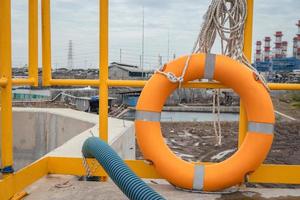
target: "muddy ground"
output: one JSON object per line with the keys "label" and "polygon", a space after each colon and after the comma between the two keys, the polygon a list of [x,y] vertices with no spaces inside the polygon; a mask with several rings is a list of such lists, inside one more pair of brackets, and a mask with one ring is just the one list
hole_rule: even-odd
{"label": "muddy ground", "polygon": [[[212,122],[166,122],[161,124],[163,135],[165,138],[168,145],[172,150],[175,153],[183,159],[190,161],[208,161],[219,162],[227,158],[235,152],[237,148],[238,130],[238,122],[221,122],[222,134],[222,145],[218,146],[215,144],[217,144]],[[290,92],[286,93],[277,93],[272,95],[272,98],[275,110],[276,110],[297,120],[292,120],[281,115],[276,114],[275,137],[271,150],[265,162],[265,163],[284,164],[300,164],[300,108],[299,104],[300,100],[300,92]],[[143,158],[138,148],[137,147],[137,158]]]}
{"label": "muddy ground", "polygon": [[[199,123],[190,122],[186,123],[162,123],[162,131],[168,145],[174,153],[183,159],[189,161],[220,162],[231,156],[236,151],[237,147],[238,122],[222,122],[222,146],[215,146],[216,142],[212,126],[212,123],[207,122],[205,123]],[[264,163],[273,164],[300,164],[300,121],[286,122],[277,122],[275,128],[275,136],[273,144],[268,156]],[[300,185],[270,184],[258,184],[246,183],[246,185],[250,187],[289,188],[300,188]],[[137,159],[143,159],[142,155],[137,145]]]}
{"label": "muddy ground", "polygon": [[[221,122],[222,132],[222,144],[218,147],[215,135],[212,122],[169,122],[167,123],[162,123],[161,126],[163,134],[168,145],[174,153],[183,159],[189,161],[220,162],[228,158],[237,150],[238,142],[238,122]],[[290,97],[292,95],[280,95],[273,98],[273,103],[276,110],[295,119],[297,120],[292,120],[280,115],[276,114],[275,135],[272,147],[264,163],[273,164],[295,164],[300,165],[300,119],[299,92],[296,100]],[[261,187],[295,187],[299,188],[299,185],[284,185],[262,184],[249,184],[250,186]],[[137,158],[142,159],[143,158],[137,145]]]}
{"label": "muddy ground", "polygon": [[[213,131],[213,126],[211,122],[196,123],[192,122],[178,123],[172,123],[162,123],[162,131],[168,145],[172,150],[172,151],[185,160],[192,161],[202,161],[209,162],[207,161],[219,162],[227,158],[235,152],[237,148],[238,122],[222,122],[222,146],[216,146],[216,138]],[[265,163],[284,164],[300,164],[300,121],[286,122],[277,122],[275,126],[275,138],[270,152],[265,162]],[[137,152],[137,158],[141,159],[143,157],[138,149]]]}

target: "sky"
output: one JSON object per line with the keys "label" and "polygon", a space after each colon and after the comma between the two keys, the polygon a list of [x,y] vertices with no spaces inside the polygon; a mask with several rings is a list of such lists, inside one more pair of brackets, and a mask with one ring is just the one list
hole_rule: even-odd
{"label": "sky", "polygon": [[[142,50],[142,27],[143,5],[144,3],[145,37],[144,69],[154,69],[158,67],[159,61],[159,55],[162,56],[163,63],[176,56],[176,57],[190,53],[200,29],[204,14],[211,0],[142,0],[110,0],[109,21],[109,62],[119,62],[136,65],[140,65],[140,57]],[[87,1],[79,0],[51,0],[52,62],[52,68],[66,67],[68,62],[68,49],[69,41],[72,40],[73,46],[73,56],[74,68],[98,68],[99,20],[99,0],[91,0]],[[274,36],[275,31],[283,31],[283,40],[287,40],[289,44],[288,49],[288,54],[291,55],[292,49],[292,39],[298,30],[295,25],[300,18],[300,0],[255,0],[254,15],[253,40],[253,48],[256,40],[262,40],[266,36],[272,36],[274,43]],[[12,0],[12,29],[13,67],[23,66],[27,64],[28,44],[28,9],[27,0]],[[41,31],[39,30],[39,64],[41,68]],[[221,51],[217,46],[212,50],[216,53]],[[40,30],[41,25],[39,18],[39,28]]]}

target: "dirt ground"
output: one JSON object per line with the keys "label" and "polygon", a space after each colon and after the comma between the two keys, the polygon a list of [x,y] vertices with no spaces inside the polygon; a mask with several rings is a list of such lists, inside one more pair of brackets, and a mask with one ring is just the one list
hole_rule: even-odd
{"label": "dirt ground", "polygon": [[[216,138],[213,129],[213,122],[166,122],[161,124],[162,132],[167,144],[174,153],[183,159],[189,161],[220,162],[231,156],[237,149],[238,141],[238,122],[221,122],[222,134],[222,145],[218,146],[216,144]],[[272,97],[275,110],[296,119],[297,120],[292,120],[276,113],[275,135],[272,147],[264,163],[273,164],[300,164],[300,113],[299,100],[291,98],[291,94],[280,94]],[[290,185],[282,185],[264,184],[262,185],[265,187],[286,187],[299,188],[300,186]],[[137,159],[143,159],[142,155],[137,145]],[[248,184],[259,188],[262,184],[252,184]]]}
{"label": "dirt ground", "polygon": [[[208,161],[219,162],[227,158],[235,152],[237,148],[238,128],[238,122],[221,122],[222,134],[222,145],[217,146],[212,122],[166,122],[161,124],[163,135],[165,138],[166,142],[173,152],[185,160],[190,161]],[[272,98],[275,110],[296,119],[297,120],[292,120],[283,116],[283,115],[276,114],[275,136],[272,148],[265,162],[265,163],[284,164],[300,164],[300,109],[299,105],[300,97],[300,92],[289,92],[287,93],[276,93],[272,95]],[[137,147],[137,158],[142,158],[142,155]]]}
{"label": "dirt ground", "polygon": [[[212,124],[208,122],[204,123],[196,123],[190,122],[188,123],[162,123],[162,131],[168,145],[174,153],[183,159],[189,161],[220,162],[228,158],[236,151],[237,147],[238,122],[222,122],[222,146],[215,146],[216,142],[212,126]],[[271,149],[264,163],[273,164],[300,164],[300,121],[286,122],[281,121],[276,123],[275,128],[275,138]],[[300,185],[270,184],[259,184],[245,183],[249,187],[283,188],[300,188]],[[143,159],[142,155],[137,145],[137,159]]]}
{"label": "dirt ground", "polygon": [[[272,99],[275,110],[276,110],[300,120],[300,91],[293,91],[291,92],[286,92],[273,95],[272,94]],[[284,120],[284,118],[280,118],[280,120]]]}
{"label": "dirt ground", "polygon": [[[172,151],[183,159],[189,161],[202,161],[209,162],[207,161],[219,162],[227,158],[235,152],[237,148],[238,122],[224,122],[221,124],[222,128],[222,146],[216,146],[216,138],[213,131],[213,126],[211,122],[196,123],[192,122],[178,123],[172,123],[162,123],[162,131],[168,145],[172,150]],[[277,122],[275,126],[275,136],[272,148],[265,162],[265,163],[284,164],[300,164],[300,121],[295,121],[291,122]],[[140,160],[143,157],[138,149],[137,152],[137,156]]]}

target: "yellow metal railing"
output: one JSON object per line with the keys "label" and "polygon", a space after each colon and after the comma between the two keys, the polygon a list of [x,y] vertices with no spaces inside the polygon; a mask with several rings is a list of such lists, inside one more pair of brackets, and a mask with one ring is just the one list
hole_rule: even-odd
{"label": "yellow metal railing", "polygon": [[12,82],[13,85],[23,85],[38,86],[38,0],[28,0],[29,5],[28,8],[28,73],[28,78],[26,79],[13,79]]}
{"label": "yellow metal railing", "polygon": [[28,55],[29,71],[29,77],[26,79],[12,79],[12,63],[11,30],[11,1],[7,0],[0,0],[0,69],[0,75],[1,97],[1,101],[2,105],[1,110],[2,113],[1,124],[2,133],[1,137],[2,167],[8,167],[13,165],[13,149],[12,114],[12,96],[11,91],[13,85],[27,85],[38,86],[38,0],[28,0],[29,5],[28,9],[29,15],[28,24],[29,28],[28,32],[28,47],[29,51]]}
{"label": "yellow metal railing", "polygon": [[11,95],[12,87],[12,82],[11,75],[12,71],[11,52],[11,10],[10,1],[4,0],[0,0],[0,77],[3,84],[1,88],[1,110],[2,114],[1,121],[1,130],[2,128],[1,143],[2,167],[9,167],[13,165],[13,146],[12,133],[13,135],[12,128],[12,93]]}
{"label": "yellow metal railing", "polygon": [[[10,29],[11,24],[10,13],[11,11],[10,0],[0,0],[0,81],[2,105],[1,111],[2,115],[1,128],[2,132],[1,139],[2,167],[13,166],[12,119],[12,101],[11,92],[13,84],[18,85],[26,84],[36,86],[38,83],[37,58],[38,45],[37,32],[38,28],[37,26],[38,0],[29,0],[29,79],[23,79],[13,80],[11,76],[11,36]],[[99,87],[99,125],[99,137],[108,142],[108,87],[143,87],[147,81],[137,80],[108,80],[108,19],[109,15],[108,11],[109,4],[108,0],[100,0],[99,14],[100,20],[99,49],[100,55],[99,76],[99,80],[57,79],[52,79],[51,70],[51,33],[50,0],[41,0],[42,27],[42,57],[43,71],[42,80],[44,86],[94,86]],[[82,159],[78,158],[46,157],[24,168],[16,173],[8,175],[0,181],[0,199],[8,199],[25,187],[37,180],[48,173],[80,175],[85,175],[85,171],[82,165]],[[300,184],[300,165],[286,165],[264,164],[248,177],[250,182],[271,183]],[[138,176],[145,178],[161,178],[156,172],[153,166],[147,164],[139,160],[126,160],[125,162],[136,172]],[[245,30],[245,35],[244,52],[248,59],[251,60],[252,33],[253,13],[253,0],[247,0],[248,6],[248,15]],[[239,145],[241,144],[247,130],[247,122],[246,113],[241,101],[239,133]],[[227,88],[219,83],[199,83],[192,82],[182,85],[186,88]],[[269,84],[270,90],[300,90],[300,84],[274,84]],[[98,168],[94,175],[103,176],[107,176],[102,168]]]}

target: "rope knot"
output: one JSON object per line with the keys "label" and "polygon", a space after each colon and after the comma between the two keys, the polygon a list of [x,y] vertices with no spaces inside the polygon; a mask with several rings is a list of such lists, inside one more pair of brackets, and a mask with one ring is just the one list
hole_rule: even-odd
{"label": "rope knot", "polygon": [[174,83],[181,82],[179,83],[183,82],[183,77],[177,77],[171,72],[167,72],[167,74],[166,74],[168,79],[173,83]]}

